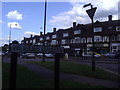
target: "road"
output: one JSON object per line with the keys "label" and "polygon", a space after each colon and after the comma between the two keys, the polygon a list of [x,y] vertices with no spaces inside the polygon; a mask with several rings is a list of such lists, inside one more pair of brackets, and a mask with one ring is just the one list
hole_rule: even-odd
{"label": "road", "polygon": [[[96,63],[95,62],[96,67],[99,67],[106,70],[110,71],[114,73],[119,73],[120,75],[120,64],[116,63],[117,64],[107,63],[105,61],[101,63],[100,61]],[[28,59],[26,59],[18,58],[18,63],[22,63],[24,61],[42,61],[42,58]],[[81,60],[75,61],[67,60],[67,62],[75,62],[81,64],[85,64],[90,66],[93,64],[90,62],[86,62],[88,61],[84,62]],[[5,62],[9,62],[10,60],[10,58],[4,57],[3,60]],[[44,59],[47,61],[54,61],[54,59]],[[108,62],[108,61],[107,60],[107,62]]]}

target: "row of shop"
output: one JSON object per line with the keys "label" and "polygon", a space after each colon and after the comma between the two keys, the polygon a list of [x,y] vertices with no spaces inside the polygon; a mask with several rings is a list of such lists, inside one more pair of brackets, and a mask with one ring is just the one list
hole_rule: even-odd
{"label": "row of shop", "polygon": [[[111,44],[106,43],[102,44],[94,44],[94,52],[98,53],[99,54],[105,54],[111,52],[119,52],[120,50],[120,43],[113,43]],[[90,51],[91,53],[93,49],[93,45],[91,44],[87,44],[86,46],[78,47],[80,46],[76,47],[74,47],[67,45],[69,46],[61,46],[64,47],[65,51],[65,53],[68,53],[69,55],[76,56],[82,56],[84,52],[90,53]]]}

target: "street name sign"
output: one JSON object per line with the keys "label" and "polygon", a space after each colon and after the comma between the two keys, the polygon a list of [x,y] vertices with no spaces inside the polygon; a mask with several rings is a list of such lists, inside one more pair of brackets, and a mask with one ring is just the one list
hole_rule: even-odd
{"label": "street name sign", "polygon": [[63,47],[53,46],[47,46],[33,45],[25,45],[15,44],[11,44],[10,46],[10,50],[11,52],[24,53],[64,53],[64,48]]}

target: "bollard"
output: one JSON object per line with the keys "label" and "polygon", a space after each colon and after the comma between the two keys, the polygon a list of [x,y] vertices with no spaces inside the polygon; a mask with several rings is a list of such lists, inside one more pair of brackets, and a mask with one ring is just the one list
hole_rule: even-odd
{"label": "bollard", "polygon": [[64,56],[65,60],[68,60],[68,55],[69,54],[65,53],[65,58]]}
{"label": "bollard", "polygon": [[[16,88],[16,79],[17,65],[17,59],[18,53],[16,52],[12,52],[12,49],[11,52],[11,56],[10,69],[10,77],[9,88],[13,90],[17,89]],[[12,44],[18,44],[18,42],[17,41],[13,41]]]}

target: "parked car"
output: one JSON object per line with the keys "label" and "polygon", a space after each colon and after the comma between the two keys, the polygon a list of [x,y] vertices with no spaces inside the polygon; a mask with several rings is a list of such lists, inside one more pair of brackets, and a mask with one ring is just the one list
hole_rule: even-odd
{"label": "parked car", "polygon": [[106,54],[103,55],[110,58],[120,58],[120,52],[110,52]]}
{"label": "parked car", "polygon": [[22,54],[22,58],[35,58],[35,54],[33,53],[24,53],[26,54]]}
{"label": "parked car", "polygon": [[5,54],[6,53],[0,52],[0,56],[4,56]]}
{"label": "parked car", "polygon": [[111,52],[108,53],[103,55],[110,58],[115,58],[116,54],[117,53]]}
{"label": "parked car", "polygon": [[54,58],[54,55],[52,54],[45,54],[45,57],[48,58]]}
{"label": "parked car", "polygon": [[[88,52],[84,52],[83,55],[85,57],[92,57],[92,53]],[[94,53],[94,57],[98,58],[102,55],[95,52]]]}
{"label": "parked car", "polygon": [[43,55],[43,53],[37,53],[36,56],[38,57],[42,57]]}

